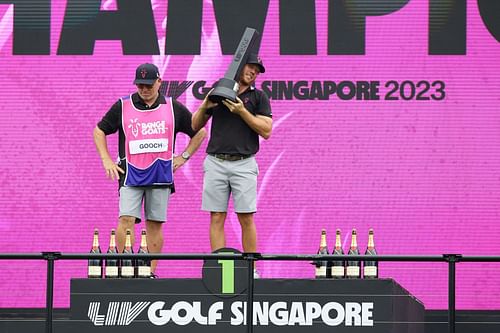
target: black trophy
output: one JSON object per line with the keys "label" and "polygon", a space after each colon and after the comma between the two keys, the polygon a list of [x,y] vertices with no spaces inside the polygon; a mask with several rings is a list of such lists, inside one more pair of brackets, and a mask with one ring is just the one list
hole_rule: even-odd
{"label": "black trophy", "polygon": [[238,93],[239,87],[238,81],[241,69],[243,68],[246,63],[248,56],[251,52],[254,44],[259,35],[259,33],[254,29],[247,27],[240,41],[230,65],[223,78],[218,81],[211,92],[208,97],[211,102],[220,103],[223,99],[227,99],[236,102],[236,98]]}

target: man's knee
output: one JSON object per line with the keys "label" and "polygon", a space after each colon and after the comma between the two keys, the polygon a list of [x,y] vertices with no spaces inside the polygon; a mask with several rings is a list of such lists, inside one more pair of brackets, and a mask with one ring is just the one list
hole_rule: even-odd
{"label": "man's knee", "polygon": [[147,222],[146,220],[146,226],[148,233],[155,232],[161,232],[163,224],[163,223],[156,221],[152,221],[148,220]]}
{"label": "man's knee", "polygon": [[253,217],[253,213],[237,213],[238,219],[242,227],[249,227],[253,225],[254,221]]}
{"label": "man's knee", "polygon": [[119,220],[119,224],[123,227],[130,229],[131,229],[134,227],[136,219],[136,218],[137,217],[124,215],[125,216],[120,216]]}
{"label": "man's knee", "polygon": [[211,212],[211,223],[212,225],[216,225],[223,226],[224,224],[227,213],[225,212]]}

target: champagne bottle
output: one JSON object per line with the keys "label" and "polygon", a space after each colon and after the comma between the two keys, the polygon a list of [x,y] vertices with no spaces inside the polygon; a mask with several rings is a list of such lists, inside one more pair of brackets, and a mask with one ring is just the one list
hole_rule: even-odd
{"label": "champagne bottle", "polygon": [[[317,260],[315,263],[316,266],[315,275],[316,278],[327,278],[328,272],[329,264],[327,260]],[[322,228],[320,244],[317,254],[326,255],[330,254],[329,253],[327,246],[326,235],[326,230]]]}
{"label": "champagne bottle", "polygon": [[[119,275],[123,278],[134,278],[134,269],[135,271],[134,264],[134,259],[130,259],[126,258],[128,259],[122,259],[120,264],[121,270],[121,274]],[[124,249],[122,253],[127,254],[131,254],[133,253],[133,249],[131,243],[131,233],[130,229],[126,229],[126,238],[125,245]]]}
{"label": "champagne bottle", "polygon": [[[103,263],[103,259],[89,259],[88,262],[88,278],[102,278]],[[99,244],[99,238],[98,240],[99,233],[98,229],[95,229],[94,231],[93,240],[93,244],[90,253],[101,253],[101,250]]]}
{"label": "champagne bottle", "polygon": [[[378,261],[369,260],[365,260],[363,263],[364,278],[378,278]],[[370,255],[377,255],[377,253],[375,249],[374,240],[374,234],[373,229],[369,229],[369,235],[367,248],[365,254],[365,255],[369,256]]]}
{"label": "champagne bottle", "polygon": [[[137,262],[137,277],[142,278],[150,278],[151,276],[151,260],[149,259],[138,259]],[[141,233],[141,240],[140,247],[138,251],[139,254],[147,254],[149,253],[147,245],[146,232],[147,231],[143,229]]]}
{"label": "champagne bottle", "polygon": [[[360,261],[347,260],[347,264],[346,273],[347,278],[353,279],[362,277],[360,276],[361,272],[360,267],[361,266]],[[351,241],[351,245],[349,250],[348,255],[359,255],[359,250],[357,244],[357,236],[356,229],[352,229]]]}
{"label": "champagne bottle", "polygon": [[[105,264],[105,277],[108,278],[118,278],[119,276],[119,260],[117,259],[106,259]],[[116,254],[118,253],[116,245],[115,236],[115,229],[112,229],[110,238],[109,247],[107,253],[110,254]]]}
{"label": "champagne bottle", "polygon": [[[337,279],[341,278],[345,278],[345,274],[346,264],[345,260],[337,260],[339,261],[334,261],[332,262],[331,273],[332,278],[336,278]],[[336,237],[335,246],[332,252],[332,255],[344,255],[344,252],[342,247],[341,238],[341,233],[340,229],[336,229]]]}

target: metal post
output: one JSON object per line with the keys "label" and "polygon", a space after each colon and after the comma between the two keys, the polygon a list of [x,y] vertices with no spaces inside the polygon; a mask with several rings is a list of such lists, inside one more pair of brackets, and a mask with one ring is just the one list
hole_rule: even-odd
{"label": "metal post", "polygon": [[455,304],[456,292],[455,288],[456,270],[456,264],[463,255],[457,254],[443,254],[444,258],[448,261],[448,323],[449,333],[455,333],[456,325],[456,311]]}
{"label": "metal post", "polygon": [[255,253],[244,253],[244,256],[248,262],[248,272],[247,276],[248,280],[247,299],[247,310],[246,317],[247,329],[247,333],[253,333],[253,310],[254,288],[254,269]]}
{"label": "metal post", "polygon": [[62,255],[58,252],[42,252],[44,259],[47,260],[47,276],[46,299],[46,326],[45,333],[53,333],[53,294],[54,272],[54,261],[58,259]]}

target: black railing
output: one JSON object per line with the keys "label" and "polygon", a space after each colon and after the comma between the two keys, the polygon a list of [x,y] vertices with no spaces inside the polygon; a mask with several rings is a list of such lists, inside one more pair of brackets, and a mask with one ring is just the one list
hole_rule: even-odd
{"label": "black railing", "polygon": [[[58,252],[43,252],[39,254],[28,253],[0,254],[0,259],[21,260],[47,260],[46,312],[46,333],[53,333],[53,300],[54,266],[56,260],[118,259],[147,259],[170,260],[195,260],[218,259],[245,260],[248,264],[248,290],[247,297],[248,310],[246,314],[247,323],[253,323],[253,292],[254,288],[253,269],[255,261],[317,261],[341,261],[345,260],[354,261],[362,261],[368,258],[364,255],[350,256],[326,255],[290,255],[253,253],[193,254],[94,254],[87,253],[81,254],[65,254]],[[456,269],[456,264],[460,262],[500,262],[500,256],[463,256],[459,254],[445,254],[432,256],[416,255],[381,255],[369,256],[370,261],[417,262],[448,262],[448,323],[449,333],[455,333],[456,319],[455,297],[456,293],[455,287]],[[247,325],[247,333],[253,333],[253,325]]]}

